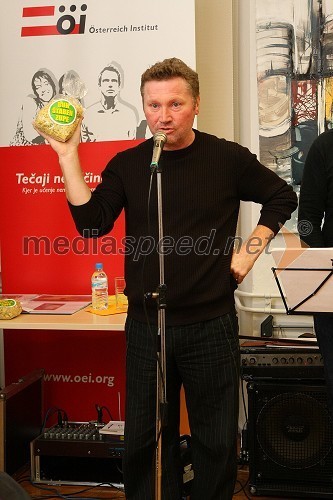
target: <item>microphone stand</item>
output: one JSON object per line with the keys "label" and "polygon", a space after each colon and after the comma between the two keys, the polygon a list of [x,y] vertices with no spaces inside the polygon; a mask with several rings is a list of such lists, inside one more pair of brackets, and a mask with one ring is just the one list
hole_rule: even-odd
{"label": "microphone stand", "polygon": [[162,500],[162,428],[166,425],[167,413],[166,382],[166,363],[165,340],[165,320],[166,294],[167,288],[164,282],[164,269],[163,232],[162,195],[162,187],[161,176],[162,170],[157,161],[153,161],[150,167],[152,172],[156,172],[158,212],[158,224],[159,242],[162,246],[159,246],[159,275],[160,283],[155,293],[150,295],[157,300],[158,314],[157,349],[157,370],[156,403],[156,439],[155,462],[155,500]]}

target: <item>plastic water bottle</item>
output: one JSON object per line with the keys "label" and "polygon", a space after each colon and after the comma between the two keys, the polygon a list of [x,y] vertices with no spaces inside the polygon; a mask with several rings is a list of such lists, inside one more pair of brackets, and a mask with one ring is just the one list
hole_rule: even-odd
{"label": "plastic water bottle", "polygon": [[103,263],[95,263],[95,271],[92,276],[91,280],[92,292],[92,308],[96,310],[103,310],[108,308],[108,279],[106,274],[103,270]]}

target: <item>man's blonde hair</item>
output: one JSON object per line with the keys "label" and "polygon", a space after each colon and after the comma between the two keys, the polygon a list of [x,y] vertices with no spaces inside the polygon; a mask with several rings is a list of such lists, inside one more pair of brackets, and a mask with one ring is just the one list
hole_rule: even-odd
{"label": "man's blonde hair", "polygon": [[143,98],[145,84],[150,81],[160,81],[167,80],[178,77],[183,78],[186,82],[195,102],[199,96],[199,81],[198,74],[181,60],[177,58],[169,58],[155,64],[149,68],[142,74],[141,79],[140,91]]}

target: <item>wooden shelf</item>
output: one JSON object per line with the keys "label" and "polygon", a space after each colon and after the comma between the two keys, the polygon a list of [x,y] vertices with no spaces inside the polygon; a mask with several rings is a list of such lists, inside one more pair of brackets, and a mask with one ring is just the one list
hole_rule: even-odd
{"label": "wooden shelf", "polygon": [[126,318],[126,313],[115,314],[106,316],[99,315],[88,312],[84,309],[70,315],[34,314],[22,314],[10,320],[0,320],[0,329],[45,330],[100,330],[123,331]]}

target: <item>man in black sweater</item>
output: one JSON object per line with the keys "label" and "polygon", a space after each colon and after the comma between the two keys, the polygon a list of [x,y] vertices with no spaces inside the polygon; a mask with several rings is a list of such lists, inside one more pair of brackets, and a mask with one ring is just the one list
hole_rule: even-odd
{"label": "man in black sweater", "polygon": [[[307,155],[301,185],[298,218],[298,228],[301,239],[312,248],[333,247],[333,156],[332,152],[333,144],[333,129],[321,134],[313,143]],[[314,325],[319,348],[323,357],[325,375],[328,392],[330,409],[333,418],[333,304],[332,307],[332,314],[314,314]]]}
{"label": "man in black sweater", "polygon": [[[162,169],[165,271],[165,283],[167,287],[166,330],[166,369],[168,416],[162,439],[162,500],[180,500],[182,477],[179,465],[179,437],[180,387],[184,385],[191,432],[192,459],[194,474],[191,491],[191,500],[232,500],[236,474],[236,446],[238,419],[239,353],[238,331],[233,292],[251,269],[263,249],[296,207],[296,197],[291,187],[257,160],[256,156],[240,145],[193,129],[193,121],[199,110],[199,83],[197,73],[177,58],[172,58],[156,64],[144,72],[141,79],[141,91],[145,116],[152,134],[160,131],[168,137],[159,164]],[[121,211],[125,210],[127,244],[125,260],[126,291],[128,298],[126,373],[125,453],[123,464],[126,499],[131,500],[149,500],[153,498],[154,485],[152,471],[155,447],[156,369],[157,305],[144,299],[145,292],[155,291],[159,283],[159,257],[157,196],[154,188],[150,189],[152,176],[149,167],[152,158],[153,138],[121,153],[109,162],[102,175],[102,182],[92,194],[84,181],[78,155],[79,131],[64,145],[47,138],[58,155],[64,177],[67,197],[72,215],[80,232],[89,230],[102,235],[110,231]],[[262,204],[258,225],[249,238],[237,251],[232,251],[241,199]]]}

